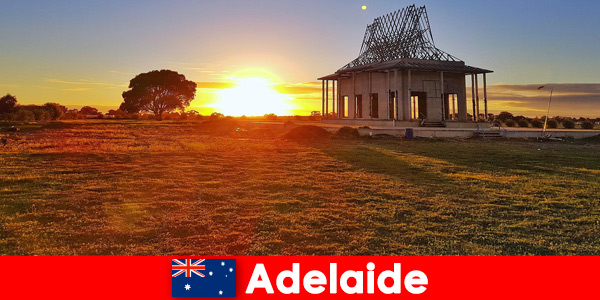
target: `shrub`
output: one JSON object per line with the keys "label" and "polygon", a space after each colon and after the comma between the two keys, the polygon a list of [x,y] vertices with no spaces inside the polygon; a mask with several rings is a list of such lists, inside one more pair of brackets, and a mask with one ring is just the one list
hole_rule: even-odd
{"label": "shrub", "polygon": [[550,119],[549,121],[548,119],[547,126],[549,128],[557,128],[558,126],[558,122],[554,119]]}
{"label": "shrub", "polygon": [[516,126],[516,122],[515,121],[511,119],[507,119],[505,122],[505,125],[508,127],[514,127]]}
{"label": "shrub", "polygon": [[571,120],[564,120],[562,123],[563,127],[566,129],[574,129],[575,127],[575,123]]}
{"label": "shrub", "polygon": [[502,120],[498,119],[494,119],[492,122],[492,126],[494,124],[502,125],[503,124]]}
{"label": "shrub", "polygon": [[520,119],[517,123],[519,127],[529,127],[529,122],[525,119]]}
{"label": "shrub", "polygon": [[532,127],[537,128],[543,128],[544,122],[538,119],[535,119],[531,121],[531,123]]}
{"label": "shrub", "polygon": [[582,128],[585,129],[592,129],[594,128],[594,124],[592,122],[588,121],[584,121],[581,125]]}

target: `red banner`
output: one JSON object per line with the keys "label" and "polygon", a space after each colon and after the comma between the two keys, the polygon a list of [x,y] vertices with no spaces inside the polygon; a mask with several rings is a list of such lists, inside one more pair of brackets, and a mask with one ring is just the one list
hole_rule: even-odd
{"label": "red banner", "polygon": [[[236,298],[247,299],[281,298],[285,296],[297,299],[310,297],[311,299],[352,298],[390,299],[399,297],[419,299],[517,299],[600,298],[599,280],[600,258],[596,257],[225,257],[229,259],[236,259]],[[0,294],[2,299],[119,299],[123,298],[146,299],[172,299],[172,284],[171,263],[173,258],[200,258],[196,257],[1,257],[0,262],[3,271],[0,283]],[[218,257],[200,257],[208,259],[218,259]]]}

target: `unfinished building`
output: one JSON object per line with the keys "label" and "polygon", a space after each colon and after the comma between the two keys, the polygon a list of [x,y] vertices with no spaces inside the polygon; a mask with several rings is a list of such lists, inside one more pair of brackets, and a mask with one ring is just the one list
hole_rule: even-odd
{"label": "unfinished building", "polygon": [[[443,127],[448,126],[461,126],[468,122],[487,121],[487,93],[486,74],[493,71],[466,65],[459,59],[439,49],[435,46],[425,6],[419,7],[413,5],[377,18],[367,27],[359,56],[333,74],[319,78],[322,82],[322,110],[323,122],[350,125],[417,126]],[[468,108],[466,84],[467,75],[471,81],[471,96],[472,104]],[[483,80],[483,106],[480,110],[480,99],[479,74]]]}

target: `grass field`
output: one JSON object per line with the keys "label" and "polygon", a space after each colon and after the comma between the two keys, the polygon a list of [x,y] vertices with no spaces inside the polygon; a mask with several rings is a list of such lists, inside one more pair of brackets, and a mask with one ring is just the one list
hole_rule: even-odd
{"label": "grass field", "polygon": [[302,143],[281,139],[279,129],[256,129],[228,134],[214,134],[198,123],[141,121],[135,122],[90,121],[66,123],[53,123],[37,128],[33,127],[9,137],[7,145],[0,147],[0,255],[394,255],[600,255],[600,142],[561,142],[458,140],[328,140],[320,142]]}

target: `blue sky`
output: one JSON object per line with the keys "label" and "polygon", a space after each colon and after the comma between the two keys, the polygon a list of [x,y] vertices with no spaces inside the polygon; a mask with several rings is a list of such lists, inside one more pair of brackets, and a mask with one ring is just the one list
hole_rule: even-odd
{"label": "blue sky", "polygon": [[[154,69],[169,68],[185,74],[188,78],[200,82],[222,82],[240,70],[259,69],[267,71],[280,82],[294,84],[313,81],[319,76],[331,73],[357,56],[365,28],[374,18],[414,3],[405,1],[313,1],[237,1],[164,0],[160,1],[0,1],[0,94],[15,93],[22,103],[39,103],[55,101],[70,105],[93,104],[100,106],[117,106],[122,101],[120,94],[134,75]],[[439,48],[463,60],[468,64],[494,70],[489,79],[490,85],[499,84],[503,86],[556,83],[600,83],[598,51],[600,47],[600,2],[582,1],[467,1],[419,1],[415,5],[426,5],[436,44]],[[196,99],[195,103],[201,107],[203,99]],[[368,5],[368,10],[361,10],[360,5]],[[595,101],[592,92],[587,101]]]}

